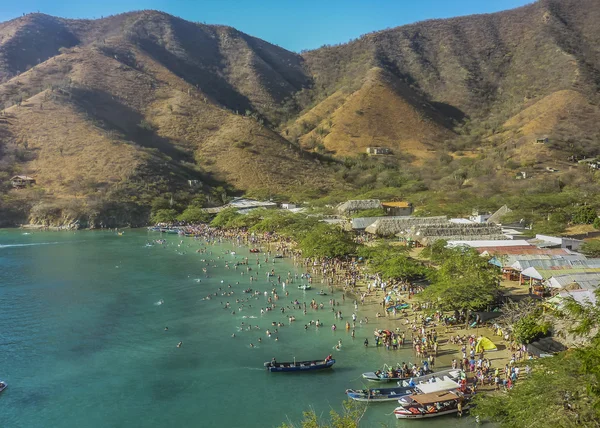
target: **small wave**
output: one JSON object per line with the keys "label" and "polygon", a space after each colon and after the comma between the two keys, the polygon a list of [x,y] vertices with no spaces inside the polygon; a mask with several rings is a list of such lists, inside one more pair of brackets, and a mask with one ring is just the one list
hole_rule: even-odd
{"label": "small wave", "polygon": [[0,244],[0,248],[22,247],[31,246],[51,245],[64,243],[62,242],[46,242],[42,243],[37,243],[17,244],[10,244],[4,245]]}

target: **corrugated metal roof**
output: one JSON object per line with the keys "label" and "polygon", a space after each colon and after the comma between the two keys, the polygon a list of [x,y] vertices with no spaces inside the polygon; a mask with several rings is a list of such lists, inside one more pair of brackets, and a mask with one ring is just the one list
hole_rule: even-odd
{"label": "corrugated metal roof", "polygon": [[600,272],[600,267],[592,268],[569,267],[565,266],[557,266],[553,269],[542,269],[534,267],[530,267],[522,271],[521,274],[525,276],[540,280],[547,280],[552,277],[567,275],[571,275],[583,273],[593,273]]}
{"label": "corrugated metal roof", "polygon": [[563,288],[571,284],[576,283],[583,289],[593,289],[597,288],[600,283],[600,272],[587,272],[589,273],[570,274],[560,275],[554,276],[548,279],[547,283],[550,287],[555,288]]}
{"label": "corrugated metal roof", "polygon": [[507,255],[511,256],[526,255],[540,255],[544,254],[559,255],[566,255],[570,253],[565,249],[542,249],[532,246],[517,246],[513,247],[481,247],[476,250],[482,254],[489,255]]}
{"label": "corrugated metal roof", "polygon": [[506,247],[514,247],[518,246],[523,247],[531,247],[527,241],[523,240],[509,240],[505,239],[503,240],[461,240],[449,241],[448,244],[449,247],[458,246],[468,246],[473,248],[490,247],[496,248],[500,249]]}
{"label": "corrugated metal roof", "polygon": [[383,217],[367,217],[363,218],[353,218],[351,221],[351,225],[352,229],[357,230],[363,230]]}

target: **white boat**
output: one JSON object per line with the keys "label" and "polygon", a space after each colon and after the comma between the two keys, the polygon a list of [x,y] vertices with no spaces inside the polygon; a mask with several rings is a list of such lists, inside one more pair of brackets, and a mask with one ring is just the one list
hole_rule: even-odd
{"label": "white boat", "polygon": [[443,391],[426,394],[414,394],[400,400],[401,406],[394,409],[394,414],[397,419],[412,419],[431,418],[456,413],[460,402],[462,406],[462,410],[468,409],[468,400],[458,391]]}
{"label": "white boat", "polygon": [[299,284],[298,289],[303,290],[310,290],[312,288],[310,284],[305,284],[307,285],[300,285]]}
{"label": "white boat", "polygon": [[6,382],[2,381],[0,381],[0,392],[4,391],[7,387],[7,386]]}

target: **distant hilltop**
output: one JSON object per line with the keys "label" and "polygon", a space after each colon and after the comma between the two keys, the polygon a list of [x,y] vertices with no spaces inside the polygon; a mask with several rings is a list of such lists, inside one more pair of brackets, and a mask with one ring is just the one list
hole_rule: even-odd
{"label": "distant hilltop", "polygon": [[[364,35],[355,41],[296,54],[229,27],[189,22],[158,11],[137,11],[95,20],[73,20],[32,13],[0,24],[0,192],[3,197],[0,212],[12,222],[59,222],[66,218],[83,217],[92,223],[113,218],[124,224],[146,222],[154,200],[167,194],[185,201],[202,194],[213,207],[226,194],[285,195],[287,200],[300,201],[337,192],[406,187],[396,196],[403,199],[417,192],[442,189],[449,195],[466,187],[482,197],[489,192],[477,178],[480,170],[493,174],[493,181],[540,180],[552,173],[559,176],[584,159],[597,157],[600,128],[598,94],[600,67],[600,3],[594,0],[543,0],[518,9],[493,14],[427,21]],[[33,176],[36,185],[11,185],[11,176]]]}

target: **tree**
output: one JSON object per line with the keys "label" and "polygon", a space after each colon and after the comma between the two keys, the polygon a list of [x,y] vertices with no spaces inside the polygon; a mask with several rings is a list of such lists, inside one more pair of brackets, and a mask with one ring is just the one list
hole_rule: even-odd
{"label": "tree", "polygon": [[468,312],[484,308],[495,300],[499,293],[499,268],[489,263],[488,259],[480,256],[474,249],[458,247],[460,248],[444,249],[443,258],[438,270],[431,271],[430,277],[431,285],[427,287],[421,295],[422,299],[429,301],[441,308],[455,311],[456,315],[460,312],[466,313],[466,318],[468,322]]}
{"label": "tree", "polygon": [[336,227],[321,223],[310,230],[306,234],[299,242],[299,246],[302,251],[303,256],[308,257],[342,257],[354,253],[356,249],[356,244],[350,238],[347,233]]}
{"label": "tree", "polygon": [[151,221],[154,223],[174,223],[177,219],[177,211],[173,209],[160,209],[151,215]]}
{"label": "tree", "polygon": [[[505,394],[497,395],[475,395],[475,406],[472,411],[473,414],[500,424],[504,428],[514,428],[540,426],[542,420],[543,426],[570,427],[597,427],[600,417],[600,307],[589,302],[581,304],[567,297],[562,314],[572,325],[571,332],[589,339],[589,345],[563,352],[555,356],[531,362],[532,371],[530,376],[517,382],[514,388]],[[600,302],[600,290],[596,290],[596,297]]]}
{"label": "tree", "polygon": [[207,223],[210,219],[210,215],[205,211],[203,209],[196,206],[190,206],[184,210],[183,213],[178,216],[177,219],[188,223]]}
{"label": "tree", "polygon": [[361,420],[365,413],[367,408],[365,405],[350,400],[343,402],[343,410],[341,414],[332,409],[329,414],[329,421],[319,421],[319,418],[314,410],[306,411],[303,414],[304,417],[300,424],[288,423],[282,424],[280,428],[358,428]]}
{"label": "tree", "polygon": [[539,315],[530,314],[516,321],[513,327],[513,335],[517,341],[524,344],[528,344],[543,336],[547,335],[550,329],[551,325],[550,323],[539,319]]}
{"label": "tree", "polygon": [[600,240],[592,240],[588,241],[585,241],[581,247],[580,246],[580,251],[587,256],[597,258],[595,257],[600,257]]}
{"label": "tree", "polygon": [[578,224],[592,224],[598,216],[595,208],[589,205],[585,205],[577,208],[573,215],[573,223]]}
{"label": "tree", "polygon": [[211,222],[211,226],[216,227],[222,228],[226,228],[231,227],[230,224],[238,217],[242,215],[238,213],[236,208],[227,208],[220,211]]}
{"label": "tree", "polygon": [[386,247],[379,246],[375,247],[366,247],[358,253],[369,260],[369,270],[380,275],[382,279],[387,280],[391,279],[412,280],[424,277],[429,271],[422,263],[412,258],[407,255],[407,247]]}

